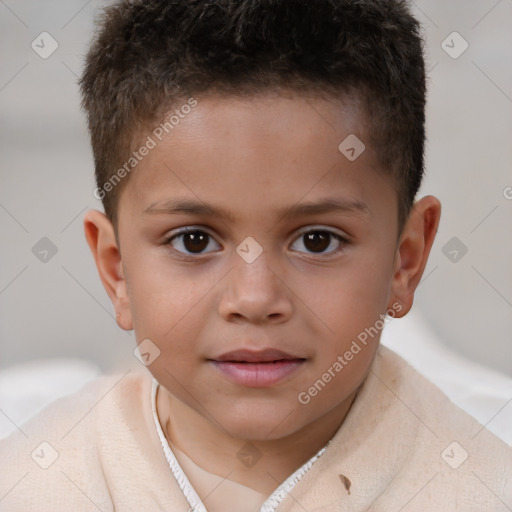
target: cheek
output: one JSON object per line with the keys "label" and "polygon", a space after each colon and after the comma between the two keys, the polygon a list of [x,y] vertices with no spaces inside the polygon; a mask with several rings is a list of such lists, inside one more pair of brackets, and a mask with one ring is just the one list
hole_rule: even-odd
{"label": "cheek", "polygon": [[391,263],[379,261],[371,253],[368,255],[354,256],[350,261],[336,269],[325,272],[303,274],[294,291],[304,301],[311,313],[325,324],[325,330],[345,340],[349,337],[355,336],[366,327],[372,325],[386,309],[391,281]]}
{"label": "cheek", "polygon": [[[132,253],[130,261],[126,265],[126,276],[135,332],[138,338],[143,337],[152,337],[162,342],[175,331],[179,325],[186,324],[192,327],[191,318],[196,317],[194,313],[202,307],[209,290],[215,283],[204,274],[195,270],[193,276],[190,267],[171,265],[165,254],[151,255],[151,251],[147,251],[146,255]],[[198,318],[193,318],[196,323]]]}

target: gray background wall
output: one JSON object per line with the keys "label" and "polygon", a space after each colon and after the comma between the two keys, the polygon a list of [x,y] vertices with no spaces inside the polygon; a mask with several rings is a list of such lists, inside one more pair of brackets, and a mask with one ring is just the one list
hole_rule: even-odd
{"label": "gray background wall", "polygon": [[[111,306],[99,280],[82,233],[82,215],[88,208],[101,208],[91,192],[94,188],[92,158],[76,85],[93,20],[103,2],[96,0],[0,0],[0,236],[0,369],[35,358],[76,357],[91,359],[108,371],[133,360],[134,338],[116,327]],[[421,193],[438,195],[444,207],[440,230],[423,280],[418,289],[415,306],[426,317],[442,341],[459,353],[512,376],[512,187],[512,93],[512,0],[428,0],[415,2],[414,9],[425,29],[429,77],[427,177]],[[30,46],[35,39],[40,53],[49,52],[52,43],[46,36],[38,37],[45,30],[59,43],[56,51],[44,60]],[[32,251],[50,250],[44,263]],[[46,236],[54,245],[39,241]],[[468,48],[459,55],[467,41]]]}

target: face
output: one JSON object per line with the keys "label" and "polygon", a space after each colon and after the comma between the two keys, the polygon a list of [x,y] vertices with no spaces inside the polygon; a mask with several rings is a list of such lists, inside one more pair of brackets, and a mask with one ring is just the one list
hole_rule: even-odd
{"label": "face", "polygon": [[[134,328],[138,343],[148,339],[160,352],[148,368],[161,385],[181,401],[233,435],[253,439],[275,439],[288,435],[344,405],[362,382],[377,349],[379,334],[367,338],[367,344],[357,341],[362,332],[377,324],[392,305],[391,284],[395,270],[398,235],[396,193],[380,170],[367,138],[362,114],[355,102],[337,102],[294,95],[285,97],[270,93],[254,98],[203,97],[169,134],[158,143],[132,172],[118,203],[118,230],[123,276],[126,282],[127,311],[123,312],[125,324]],[[337,147],[353,133],[367,146],[352,162]]]}

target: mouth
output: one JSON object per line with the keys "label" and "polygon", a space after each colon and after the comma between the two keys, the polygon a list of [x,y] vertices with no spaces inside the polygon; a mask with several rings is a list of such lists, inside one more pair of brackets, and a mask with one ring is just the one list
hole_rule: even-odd
{"label": "mouth", "polygon": [[220,373],[236,384],[248,387],[268,387],[278,383],[293,373],[305,363],[306,359],[274,349],[268,349],[260,351],[251,351],[243,349],[229,352],[209,360]]}

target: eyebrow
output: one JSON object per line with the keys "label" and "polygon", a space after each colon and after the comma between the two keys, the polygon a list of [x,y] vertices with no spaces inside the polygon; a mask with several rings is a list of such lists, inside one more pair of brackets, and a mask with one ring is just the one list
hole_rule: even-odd
{"label": "eyebrow", "polygon": [[[369,207],[363,202],[357,199],[345,198],[327,198],[317,202],[303,203],[298,203],[289,207],[285,208],[279,212],[279,218],[287,219],[300,216],[325,214],[330,213],[343,213],[363,215],[371,215]],[[158,201],[152,204],[144,210],[144,213],[152,215],[159,214],[166,214],[170,215],[181,214],[212,216],[227,220],[234,221],[234,216],[232,212],[203,202],[186,199],[171,199],[163,202]]]}

